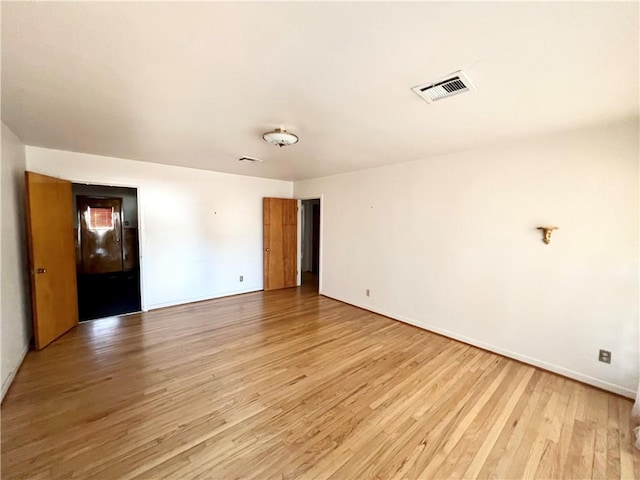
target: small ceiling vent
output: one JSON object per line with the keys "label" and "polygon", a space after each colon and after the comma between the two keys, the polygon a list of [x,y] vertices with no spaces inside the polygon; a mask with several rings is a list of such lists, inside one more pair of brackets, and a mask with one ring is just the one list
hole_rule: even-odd
{"label": "small ceiling vent", "polygon": [[460,70],[434,82],[429,83],[416,86],[411,89],[413,91],[423,99],[429,103],[433,103],[446,98],[475,89],[472,83],[463,71]]}
{"label": "small ceiling vent", "polygon": [[257,162],[262,162],[262,160],[256,158],[244,156],[238,159],[241,162],[248,162],[252,163]]}

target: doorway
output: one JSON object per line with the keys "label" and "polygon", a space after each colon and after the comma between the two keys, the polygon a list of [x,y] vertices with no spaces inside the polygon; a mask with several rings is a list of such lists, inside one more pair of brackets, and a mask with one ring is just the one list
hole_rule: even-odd
{"label": "doorway", "polygon": [[301,215],[301,284],[306,287],[310,287],[318,291],[320,268],[320,212],[321,204],[320,199],[306,199],[301,201],[302,210]]}
{"label": "doorway", "polygon": [[83,321],[141,311],[141,305],[137,192],[135,188],[80,184],[72,184],[75,241],[79,320]]}

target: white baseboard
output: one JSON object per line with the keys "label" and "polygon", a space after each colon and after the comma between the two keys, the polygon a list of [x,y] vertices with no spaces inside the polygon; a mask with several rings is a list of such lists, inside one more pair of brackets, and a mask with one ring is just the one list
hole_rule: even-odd
{"label": "white baseboard", "polygon": [[240,294],[257,292],[262,290],[262,287],[251,287],[247,289],[222,292],[216,294],[182,299],[166,302],[157,303],[148,305],[145,311],[153,310],[173,306],[183,305],[185,304],[215,299]]}
{"label": "white baseboard", "polygon": [[369,306],[323,293],[324,296],[385,316],[440,335],[472,345],[491,352],[496,353],[551,372],[624,396],[629,398],[634,399],[636,395],[636,391],[625,387],[598,379],[575,371],[505,349],[438,327],[422,323],[410,318],[373,308]]}
{"label": "white baseboard", "polygon": [[27,344],[21,354],[17,363],[3,383],[1,389],[0,403],[3,400],[17,373],[25,357],[29,350],[29,344]]}

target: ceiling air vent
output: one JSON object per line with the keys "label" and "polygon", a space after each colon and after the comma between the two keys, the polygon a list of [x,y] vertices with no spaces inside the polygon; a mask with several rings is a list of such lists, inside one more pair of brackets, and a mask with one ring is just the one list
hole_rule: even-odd
{"label": "ceiling air vent", "polygon": [[434,82],[429,83],[416,86],[411,89],[413,91],[423,99],[429,103],[433,103],[446,98],[475,89],[470,80],[463,71],[460,70]]}

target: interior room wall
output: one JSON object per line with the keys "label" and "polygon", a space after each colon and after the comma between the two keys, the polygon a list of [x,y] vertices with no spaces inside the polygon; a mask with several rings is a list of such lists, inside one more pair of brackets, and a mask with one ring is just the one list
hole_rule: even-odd
{"label": "interior room wall", "polygon": [[[295,183],[294,195],[303,198],[323,195],[322,294],[632,397],[638,384],[639,311],[639,217],[638,198],[639,160],[638,119],[626,123],[581,129],[428,159]],[[558,226],[547,246],[536,226]],[[612,364],[598,362],[599,348],[612,351]]]}
{"label": "interior room wall", "polygon": [[[138,200],[140,208],[139,229],[142,254],[141,276],[144,306],[150,309],[263,289],[262,214],[262,198],[266,196],[292,198],[292,182],[228,174],[121,159],[33,147],[26,147],[27,165],[29,170],[82,183],[108,184],[139,187]],[[242,274],[244,282],[238,281]]]}
{"label": "interior room wall", "polygon": [[31,324],[28,267],[28,258],[26,242],[25,207],[24,190],[25,148],[20,139],[2,122],[1,139],[1,164],[0,173],[1,193],[0,207],[1,211],[0,248],[1,276],[0,303],[0,316],[1,370],[2,382],[1,397],[4,397],[29,347],[31,336]]}

